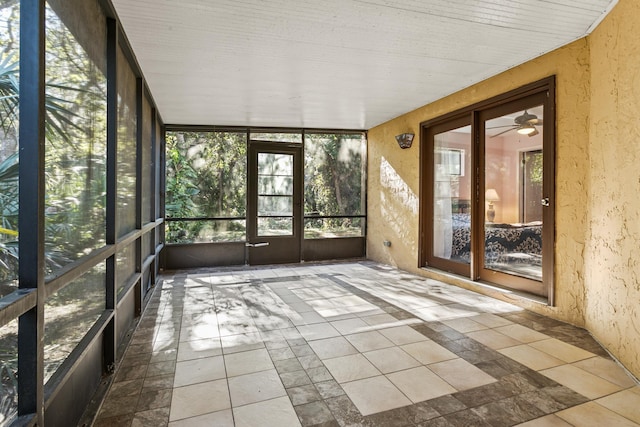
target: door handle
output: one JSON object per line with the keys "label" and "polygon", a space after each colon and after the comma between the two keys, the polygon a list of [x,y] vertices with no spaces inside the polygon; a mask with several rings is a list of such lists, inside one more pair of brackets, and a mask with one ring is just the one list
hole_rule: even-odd
{"label": "door handle", "polygon": [[269,242],[262,242],[251,244],[253,243],[246,242],[245,245],[247,247],[255,247],[253,248],[269,246]]}
{"label": "door handle", "polygon": [[545,206],[546,207],[550,206],[550,202],[549,198],[543,198],[541,201],[542,206]]}

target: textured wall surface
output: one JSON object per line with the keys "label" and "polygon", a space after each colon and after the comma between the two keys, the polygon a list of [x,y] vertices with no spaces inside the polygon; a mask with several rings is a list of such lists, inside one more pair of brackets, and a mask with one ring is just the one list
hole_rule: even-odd
{"label": "textured wall surface", "polygon": [[[557,81],[557,185],[556,226],[557,239],[556,250],[556,308],[519,299],[518,304],[581,326],[583,322],[584,293],[583,266],[587,217],[584,207],[587,203],[589,160],[588,152],[589,74],[589,52],[586,39],[582,39],[570,45],[503,73],[495,77],[388,122],[369,131],[368,256],[372,259],[425,275],[434,275],[418,268],[418,247],[419,143],[420,122],[436,117],[555,74]],[[404,132],[415,132],[416,140],[410,149],[400,149],[393,136]],[[513,301],[508,294],[496,293],[497,297]],[[385,239],[393,242],[391,247],[382,246]],[[485,293],[491,292],[483,288],[475,288]]]}
{"label": "textured wall surface", "polygon": [[[630,0],[621,0],[611,13],[590,36],[374,128],[369,131],[368,257],[410,271],[449,282],[512,302],[529,309],[587,328],[636,376],[640,376],[640,258],[640,96],[640,40],[634,29],[640,27],[640,3]],[[554,74],[556,78],[556,178],[555,307],[550,307],[469,283],[446,274],[418,268],[419,123]],[[410,149],[400,150],[393,136],[404,132],[415,132],[416,140]],[[385,239],[392,242],[391,247],[382,246]]]}
{"label": "textured wall surface", "polygon": [[586,327],[631,371],[640,377],[640,255],[640,139],[640,39],[637,34],[640,23],[640,1],[621,1],[612,12],[589,38],[592,74],[590,129],[590,170],[589,227],[588,244],[585,258],[586,272],[585,277],[586,299],[585,317]]}

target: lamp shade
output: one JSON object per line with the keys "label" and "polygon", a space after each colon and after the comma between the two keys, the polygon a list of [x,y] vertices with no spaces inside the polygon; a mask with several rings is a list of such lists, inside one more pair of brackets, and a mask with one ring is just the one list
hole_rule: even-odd
{"label": "lamp shade", "polygon": [[500,198],[496,190],[492,188],[488,189],[487,189],[485,193],[485,200],[491,202],[498,201],[501,199]]}

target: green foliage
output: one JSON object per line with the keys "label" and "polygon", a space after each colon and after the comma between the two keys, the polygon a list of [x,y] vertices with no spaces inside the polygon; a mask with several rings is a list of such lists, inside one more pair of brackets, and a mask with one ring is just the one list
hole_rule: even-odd
{"label": "green foliage", "polygon": [[[51,272],[84,255],[104,242],[104,231],[106,123],[106,80],[71,33],[51,10],[47,8],[47,80],[45,92],[45,134],[46,138],[45,161],[46,166],[45,175],[46,196],[45,205],[45,252],[47,272]],[[19,93],[18,43],[9,31],[0,38],[0,140],[3,145],[0,151],[0,282],[9,282],[17,279],[18,253],[18,151],[17,140]],[[9,15],[13,21],[4,23],[9,29],[18,25],[18,15],[12,11]],[[13,7],[18,11],[19,2],[5,3],[0,8]]]}
{"label": "green foliage", "polygon": [[[168,132],[166,136],[166,214],[168,218],[223,218],[244,217],[246,210],[246,137],[245,133],[221,132]],[[168,222],[166,237],[168,242],[181,243],[208,240],[242,240],[244,236],[244,225],[233,221],[203,221],[194,221]]]}
{"label": "green foliage", "polygon": [[[244,217],[246,213],[246,147],[245,135],[240,133],[212,132],[193,133],[189,132],[168,132],[167,137],[166,211],[169,218],[215,218]],[[362,184],[364,169],[363,160],[364,140],[362,134],[327,134],[307,134],[305,142],[305,176],[304,199],[306,216],[331,216],[360,215],[363,211],[363,191]],[[167,225],[167,242],[182,243],[198,241],[235,241],[244,239],[244,224],[231,221],[169,221]],[[329,236],[359,235],[362,225],[361,219],[333,218],[329,219],[307,219],[305,227],[305,236],[309,238]],[[291,134],[251,134],[266,140],[282,138],[291,138]],[[271,231],[287,229],[287,224],[270,224],[266,219],[262,225]],[[283,190],[274,188],[269,191]]]}
{"label": "green foliage", "polygon": [[[364,170],[363,157],[364,143],[363,134],[331,134],[312,134],[306,135],[305,144],[305,216],[317,215],[322,216],[359,215],[363,213],[363,187],[362,183]],[[360,227],[360,221],[341,218],[328,219],[307,220],[305,234],[307,236],[344,235],[353,227]]]}

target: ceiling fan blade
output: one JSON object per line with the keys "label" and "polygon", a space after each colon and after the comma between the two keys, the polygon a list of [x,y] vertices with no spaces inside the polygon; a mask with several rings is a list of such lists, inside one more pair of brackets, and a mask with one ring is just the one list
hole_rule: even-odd
{"label": "ceiling fan blade", "polygon": [[514,125],[503,125],[501,126],[488,127],[484,128],[487,130],[492,129],[497,129],[501,128],[510,127],[514,128],[518,126]]}
{"label": "ceiling fan blade", "polygon": [[536,118],[534,119],[528,120],[527,123],[531,125],[542,125],[544,120]]}
{"label": "ceiling fan blade", "polygon": [[511,128],[501,132],[491,136],[489,137],[492,138],[499,136],[515,129],[517,128],[515,127],[511,127]]}
{"label": "ceiling fan blade", "polygon": [[538,130],[534,127],[534,131],[527,135],[530,137],[532,137],[539,134]]}

